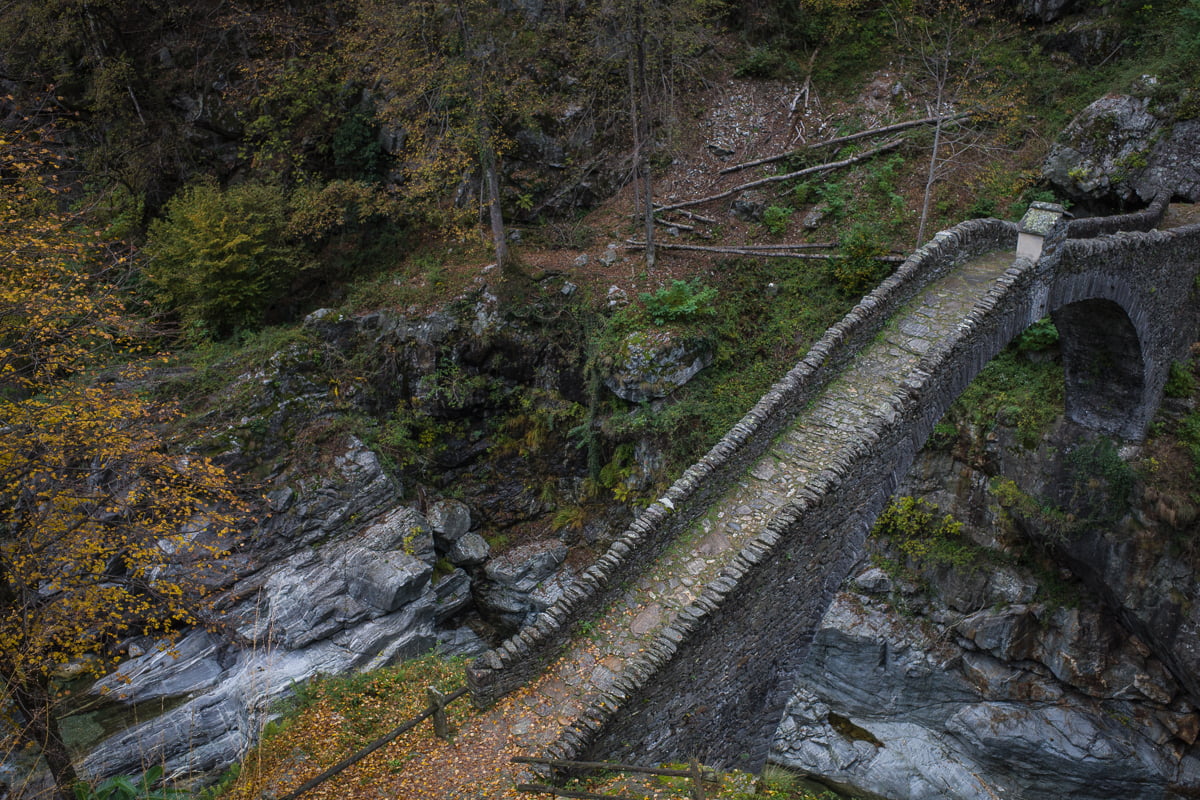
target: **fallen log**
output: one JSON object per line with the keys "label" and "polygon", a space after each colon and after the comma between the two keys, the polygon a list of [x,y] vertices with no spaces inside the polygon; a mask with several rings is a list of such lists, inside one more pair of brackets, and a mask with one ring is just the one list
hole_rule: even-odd
{"label": "fallen log", "polygon": [[665,206],[657,207],[660,213],[702,204],[727,197],[760,186],[792,179],[838,168],[859,162],[900,146],[904,140],[898,139],[863,153],[840,161],[826,163],[783,175],[772,176],[737,186],[729,190],[705,197]]}
{"label": "fallen log", "polygon": [[[717,220],[710,218],[685,210],[673,210],[672,212],[680,215],[692,220],[708,224],[717,224]],[[657,213],[661,210],[661,206],[655,205],[655,213]]]}
{"label": "fallen log", "polygon": [[[803,253],[756,249],[752,246],[741,247],[737,246],[720,247],[656,242],[655,248],[680,250],[720,254],[741,255],[751,257],[826,260],[837,258],[837,254]],[[874,260],[893,263],[902,263],[907,257],[900,255],[876,256]],[[625,245],[632,249],[644,249],[646,242],[634,240],[626,240]]]}
{"label": "fallen log", "polygon": [[957,120],[970,116],[966,111],[958,114],[942,117],[935,116],[895,124],[808,144],[804,147],[773,156],[767,157],[753,161],[740,163],[721,169],[718,174],[726,174],[761,165],[780,161],[801,154],[806,150],[841,144],[862,138],[894,132],[924,125]]}
{"label": "fallen log", "polygon": [[835,241],[828,242],[783,244],[749,245],[738,245],[739,248],[758,251],[781,250],[812,249],[824,249],[837,247],[840,243]]}
{"label": "fallen log", "polygon": [[654,222],[659,225],[677,228],[681,230],[691,231],[695,231],[695,226],[661,219],[655,217]]}

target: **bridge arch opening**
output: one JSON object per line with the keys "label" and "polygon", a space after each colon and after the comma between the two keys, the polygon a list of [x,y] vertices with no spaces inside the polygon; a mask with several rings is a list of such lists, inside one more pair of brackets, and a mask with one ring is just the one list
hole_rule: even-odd
{"label": "bridge arch opening", "polygon": [[1125,309],[1116,302],[1105,299],[1088,299],[1065,304],[1052,312],[1052,319],[1059,332],[1065,384],[1066,413],[1069,419],[1097,432],[1127,438],[1140,438],[1144,426],[1146,374],[1141,341],[1136,328]]}

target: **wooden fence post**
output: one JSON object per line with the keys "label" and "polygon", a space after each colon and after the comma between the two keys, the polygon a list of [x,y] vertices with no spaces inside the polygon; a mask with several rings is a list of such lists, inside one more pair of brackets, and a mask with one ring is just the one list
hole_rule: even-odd
{"label": "wooden fence post", "polygon": [[694,757],[690,761],[690,768],[692,784],[692,796],[693,800],[705,800],[705,793],[703,785],[703,772],[699,763]]}
{"label": "wooden fence post", "polygon": [[447,741],[450,737],[448,720],[445,712],[446,696],[430,685],[427,689],[427,697],[433,712],[433,721],[435,736]]}

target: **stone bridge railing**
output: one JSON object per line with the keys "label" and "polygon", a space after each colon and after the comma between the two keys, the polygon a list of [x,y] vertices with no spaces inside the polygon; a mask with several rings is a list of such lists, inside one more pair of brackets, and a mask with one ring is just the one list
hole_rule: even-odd
{"label": "stone bridge railing", "polygon": [[485,707],[537,677],[571,640],[576,624],[592,617],[612,602],[617,590],[626,580],[636,577],[642,565],[655,557],[720,496],[743,471],[767,450],[775,436],[789,423],[796,411],[817,394],[867,342],[871,340],[895,310],[913,298],[923,287],[950,271],[956,264],[977,254],[1015,245],[1016,225],[996,220],[972,220],[938,234],[933,240],[913,253],[900,268],[823,335],[800,363],[776,384],[710,451],[684,473],[659,500],[642,512],[635,521],[553,606],[541,614],[535,622],[479,658],[466,671],[474,702]]}
{"label": "stone bridge railing", "polygon": [[1148,231],[1154,229],[1162,220],[1170,201],[1170,191],[1162,190],[1147,208],[1141,211],[1118,215],[1081,218],[1071,220],[1068,225],[1067,234],[1069,239],[1085,239],[1125,231]]}
{"label": "stone bridge railing", "polygon": [[709,763],[757,770],[764,763],[769,743],[824,609],[860,553],[868,530],[945,410],[988,362],[1031,322],[1062,305],[1123,293],[1136,318],[1159,292],[1171,292],[1174,313],[1161,313],[1141,327],[1155,376],[1145,382],[1149,391],[1160,391],[1171,358],[1177,357],[1196,331],[1195,278],[1200,261],[1200,224],[1179,231],[1117,236],[1103,241],[1069,242],[1054,273],[1028,260],[1017,261],[959,325],[956,334],[929,351],[888,403],[899,412],[891,419],[878,418],[863,433],[854,451],[806,484],[788,506],[735,558],[732,564],[629,665],[610,693],[586,711],[550,750],[551,757],[577,759],[636,757],[649,762],[695,757]]}

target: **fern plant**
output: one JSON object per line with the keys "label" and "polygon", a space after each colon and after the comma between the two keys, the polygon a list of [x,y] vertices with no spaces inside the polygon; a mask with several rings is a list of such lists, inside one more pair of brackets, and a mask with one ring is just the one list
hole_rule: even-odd
{"label": "fern plant", "polygon": [[717,296],[717,289],[705,285],[695,278],[690,281],[673,280],[670,286],[660,288],[654,293],[640,293],[639,298],[656,325],[662,325],[669,321],[677,321],[700,315],[711,316],[717,312],[713,303]]}
{"label": "fern plant", "polygon": [[152,767],[137,779],[126,775],[113,776],[96,785],[77,783],[73,789],[75,800],[179,800],[188,796],[186,792],[165,786],[154,787],[162,780],[163,768],[160,764]]}

